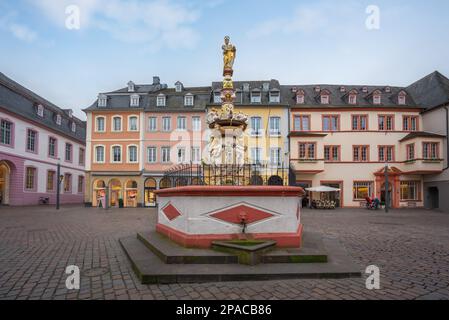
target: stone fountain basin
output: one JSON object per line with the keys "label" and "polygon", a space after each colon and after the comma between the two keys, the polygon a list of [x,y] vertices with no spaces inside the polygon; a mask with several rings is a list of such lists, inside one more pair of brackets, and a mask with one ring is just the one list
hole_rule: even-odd
{"label": "stone fountain basin", "polygon": [[276,241],[268,240],[267,241],[261,240],[254,240],[249,239],[245,240],[218,241],[212,241],[212,249],[217,251],[222,252],[233,254],[237,256],[239,264],[256,265],[262,262],[262,256],[276,247]]}

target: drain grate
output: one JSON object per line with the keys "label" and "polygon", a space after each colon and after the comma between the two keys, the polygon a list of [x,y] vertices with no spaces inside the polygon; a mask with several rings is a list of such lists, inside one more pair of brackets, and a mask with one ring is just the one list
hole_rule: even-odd
{"label": "drain grate", "polygon": [[104,275],[108,273],[109,271],[109,269],[108,268],[98,267],[99,268],[95,268],[84,270],[82,274],[88,277],[95,277]]}

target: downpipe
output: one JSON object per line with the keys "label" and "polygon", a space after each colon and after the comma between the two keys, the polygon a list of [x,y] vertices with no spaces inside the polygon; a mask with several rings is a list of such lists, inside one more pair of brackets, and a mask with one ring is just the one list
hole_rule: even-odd
{"label": "downpipe", "polygon": [[449,107],[447,106],[445,107],[446,113],[446,138],[447,148],[446,153],[447,151],[446,160],[446,167],[442,170],[444,171],[448,169],[449,167]]}

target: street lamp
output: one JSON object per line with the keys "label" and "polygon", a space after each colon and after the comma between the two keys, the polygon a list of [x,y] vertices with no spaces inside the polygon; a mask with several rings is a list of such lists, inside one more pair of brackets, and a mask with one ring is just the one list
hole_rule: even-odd
{"label": "street lamp", "polygon": [[60,171],[61,171],[61,167],[60,162],[58,162],[57,167],[57,186],[56,203],[56,209],[59,210],[60,208],[60,187],[62,182],[64,178]]}
{"label": "street lamp", "polygon": [[388,213],[389,211],[389,203],[390,199],[389,192],[389,188],[388,171],[388,164],[386,161],[385,166],[385,212]]}

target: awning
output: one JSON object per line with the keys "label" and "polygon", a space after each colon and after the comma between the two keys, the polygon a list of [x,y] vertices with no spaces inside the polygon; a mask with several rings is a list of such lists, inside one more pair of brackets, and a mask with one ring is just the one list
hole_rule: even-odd
{"label": "awning", "polygon": [[335,192],[340,191],[340,189],[326,186],[321,186],[317,187],[305,188],[306,191],[315,192]]}

